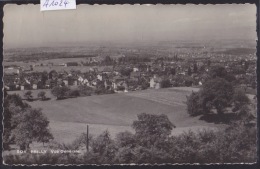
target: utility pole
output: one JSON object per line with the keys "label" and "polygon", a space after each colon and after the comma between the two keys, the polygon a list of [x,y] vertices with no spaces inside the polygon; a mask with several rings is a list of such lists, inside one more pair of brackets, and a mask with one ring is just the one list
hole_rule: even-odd
{"label": "utility pole", "polygon": [[87,152],[89,152],[89,126],[87,124]]}

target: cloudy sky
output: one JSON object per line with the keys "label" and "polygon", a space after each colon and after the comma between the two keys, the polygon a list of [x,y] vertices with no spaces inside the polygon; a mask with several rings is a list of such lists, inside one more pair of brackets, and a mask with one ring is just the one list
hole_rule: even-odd
{"label": "cloudy sky", "polygon": [[31,47],[52,46],[56,44],[81,43],[94,41],[97,42],[127,42],[132,43],[136,42],[159,41],[190,40],[209,40],[216,39],[220,40],[231,39],[237,39],[256,40],[256,6],[252,4],[198,5],[104,5],[78,5],[76,10],[53,11],[41,12],[39,5],[19,5],[11,4],[4,6],[4,47],[8,48],[17,47]]}

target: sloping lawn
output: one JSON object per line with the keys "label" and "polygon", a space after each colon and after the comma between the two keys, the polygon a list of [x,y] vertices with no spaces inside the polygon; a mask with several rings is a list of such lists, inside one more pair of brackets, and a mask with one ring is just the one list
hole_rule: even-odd
{"label": "sloping lawn", "polygon": [[28,103],[33,107],[42,108],[44,114],[46,114],[50,121],[51,130],[56,140],[63,142],[69,142],[73,140],[83,132],[86,131],[86,124],[89,124],[91,134],[95,135],[99,134],[105,130],[109,130],[113,137],[119,132],[127,130],[134,132],[130,125],[137,119],[137,114],[143,113],[162,114],[166,114],[169,118],[171,122],[177,126],[177,128],[173,130],[173,134],[180,133],[183,131],[187,131],[190,129],[195,130],[203,128],[214,128],[220,126],[213,123],[208,123],[202,120],[199,120],[199,117],[190,117],[186,112],[186,107],[185,103],[186,99],[186,95],[190,95],[191,89],[177,89],[169,88],[171,89],[149,90],[125,93],[105,95],[98,95],[85,97],[73,98],[62,100],[57,100],[54,98],[48,101],[34,101]]}

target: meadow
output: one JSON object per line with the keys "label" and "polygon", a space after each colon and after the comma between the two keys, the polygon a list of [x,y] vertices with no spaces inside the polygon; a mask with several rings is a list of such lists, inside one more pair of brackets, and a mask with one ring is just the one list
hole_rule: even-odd
{"label": "meadow", "polygon": [[[32,102],[28,102],[33,108],[42,108],[43,113],[47,116],[50,121],[50,127],[56,141],[68,143],[72,141],[82,133],[86,132],[87,124],[89,124],[90,134],[97,135],[106,130],[108,130],[113,138],[118,133],[126,130],[134,132],[131,126],[134,120],[137,120],[137,114],[143,113],[160,114],[166,114],[170,120],[176,127],[172,133],[173,135],[182,133],[183,131],[194,130],[192,131],[208,128],[216,129],[216,128],[224,126],[219,124],[209,123],[199,119],[199,117],[190,117],[186,112],[186,96],[190,94],[193,90],[197,92],[198,88],[172,88],[155,90],[149,89],[148,90],[114,94],[106,95],[96,95],[85,97],[72,98],[63,100],[57,100],[51,95],[50,91],[46,90],[46,96],[51,99],[47,101],[43,101],[37,100]],[[15,91],[22,96],[25,91]],[[38,91],[33,91],[33,94],[36,98]]]}

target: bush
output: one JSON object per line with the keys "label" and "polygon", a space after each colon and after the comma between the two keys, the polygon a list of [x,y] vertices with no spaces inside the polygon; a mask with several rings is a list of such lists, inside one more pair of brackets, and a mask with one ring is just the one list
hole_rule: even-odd
{"label": "bush", "polygon": [[28,101],[32,101],[33,100],[32,91],[28,90],[30,91],[27,91],[24,95],[24,96]]}
{"label": "bush", "polygon": [[116,135],[116,144],[120,147],[124,147],[128,146],[132,147],[136,144],[136,140],[135,139],[134,134],[130,133],[132,132],[126,131],[125,132],[121,132]]}
{"label": "bush", "polygon": [[133,149],[133,148],[126,146],[128,147],[123,147],[119,148],[119,149],[116,153],[116,157],[115,157],[117,162],[120,163],[126,164],[128,163],[132,163],[132,162],[137,160],[138,159]]}
{"label": "bush", "polygon": [[117,90],[120,91],[124,91],[125,89],[125,87],[123,86],[117,86]]}
{"label": "bush", "polygon": [[234,125],[226,129],[214,132],[210,130],[199,131],[198,133],[192,132],[184,133],[178,136],[172,137],[170,141],[171,145],[169,146],[170,152],[173,161],[179,163],[231,163],[252,162],[256,162],[256,130],[253,128],[249,128],[243,125]]}
{"label": "bush", "polygon": [[93,89],[91,87],[84,85],[80,85],[78,88],[79,91],[81,96],[91,96],[92,92],[93,94]]}
{"label": "bush", "polygon": [[70,90],[68,87],[64,86],[60,87],[61,86],[57,86],[55,87],[51,90],[51,92],[52,94],[57,97],[57,101],[58,99],[62,99],[66,98],[67,94]]}
{"label": "bush", "polygon": [[80,94],[79,90],[75,89],[76,90],[69,90],[66,95],[68,96],[66,97],[76,97],[80,96]]}
{"label": "bush", "polygon": [[46,99],[46,93],[43,91],[42,91],[38,93],[38,99],[39,97],[42,101]]}
{"label": "bush", "polygon": [[172,86],[171,82],[169,81],[171,80],[165,79],[163,81],[162,79],[161,86],[163,88],[167,88]]}
{"label": "bush", "polygon": [[250,101],[250,100],[246,95],[246,93],[242,90],[235,90],[233,97],[232,103],[233,101],[234,106],[232,110],[233,112],[237,112],[237,111],[241,110],[242,107],[247,106],[249,105]]}
{"label": "bush", "polygon": [[98,155],[98,162],[101,163],[113,163],[115,159],[114,159],[117,150],[113,140],[110,137],[110,135],[108,131],[105,131],[91,142],[91,148],[93,153]]}
{"label": "bush", "polygon": [[138,115],[138,120],[134,121],[132,125],[132,126],[135,130],[135,134],[136,140],[137,140],[139,145],[146,147],[150,147],[157,144],[158,142],[166,140],[170,135],[171,134],[171,130],[176,126],[171,123],[171,122],[165,114],[158,115],[142,113]]}

